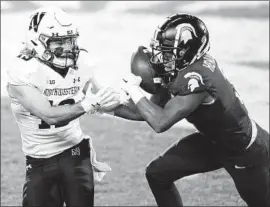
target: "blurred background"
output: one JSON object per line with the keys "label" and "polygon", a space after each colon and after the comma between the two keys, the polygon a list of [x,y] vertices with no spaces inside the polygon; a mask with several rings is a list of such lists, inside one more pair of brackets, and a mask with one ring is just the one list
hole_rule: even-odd
{"label": "blurred background", "polygon": [[[139,45],[149,46],[150,41],[157,25],[161,23],[165,17],[174,13],[188,13],[196,15],[205,22],[210,32],[211,54],[216,58],[227,77],[235,85],[246,105],[252,117],[269,132],[269,1],[263,1],[106,1],[5,1],[1,1],[1,134],[1,167],[1,205],[20,205],[21,193],[21,188],[24,181],[24,162],[18,129],[11,113],[5,87],[6,83],[5,71],[12,57],[20,51],[25,32],[27,27],[29,14],[35,9],[41,6],[48,5],[58,6],[70,13],[79,27],[81,47],[85,48],[90,52],[93,62],[98,61],[97,74],[103,84],[112,83],[120,76],[130,69],[130,56]],[[104,183],[97,185],[96,205],[156,205],[144,178],[144,168],[147,163],[172,143],[195,129],[184,122],[171,130],[161,135],[157,135],[145,124],[124,121],[119,119],[111,119],[97,116],[93,118],[82,118],[82,125],[87,133],[92,133],[101,158],[107,160],[115,170],[105,178]],[[244,205],[236,192],[232,183],[224,171],[219,171],[213,174],[196,176],[180,182],[179,187],[183,192],[185,205]],[[209,198],[209,194],[218,195]],[[96,123],[102,121],[102,126]],[[126,146],[133,146],[132,150]],[[190,198],[189,194],[196,195]],[[105,130],[103,126],[109,126]],[[219,179],[223,179],[223,184]]]}

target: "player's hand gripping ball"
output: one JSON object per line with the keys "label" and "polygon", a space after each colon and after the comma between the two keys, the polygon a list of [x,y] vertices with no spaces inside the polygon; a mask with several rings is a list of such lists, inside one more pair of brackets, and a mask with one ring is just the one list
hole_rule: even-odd
{"label": "player's hand gripping ball", "polygon": [[146,47],[142,46],[139,46],[136,52],[132,55],[131,60],[131,72],[137,76],[140,76],[142,79],[140,86],[143,89],[147,92],[153,94],[155,94],[160,84],[158,84],[154,82],[154,78],[156,77],[156,73],[152,66],[151,61],[150,63],[151,53]]}

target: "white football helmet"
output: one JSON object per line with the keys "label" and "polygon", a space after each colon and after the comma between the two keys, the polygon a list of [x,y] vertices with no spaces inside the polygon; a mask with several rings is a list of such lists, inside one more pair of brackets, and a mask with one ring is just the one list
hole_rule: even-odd
{"label": "white football helmet", "polygon": [[[27,48],[34,51],[35,56],[40,60],[51,67],[56,67],[62,69],[70,67],[76,67],[76,62],[78,58],[79,52],[79,48],[77,44],[77,39],[79,35],[78,31],[76,27],[69,17],[64,11],[59,8],[55,7],[43,7],[33,12],[33,13],[30,17],[30,23],[28,26],[26,36],[26,42]],[[54,47],[50,46],[54,44]]]}

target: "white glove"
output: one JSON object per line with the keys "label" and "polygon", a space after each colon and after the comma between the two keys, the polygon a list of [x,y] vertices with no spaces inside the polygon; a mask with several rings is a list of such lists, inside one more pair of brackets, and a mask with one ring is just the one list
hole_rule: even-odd
{"label": "white glove", "polygon": [[114,98],[111,99],[111,101],[109,101],[106,103],[100,106],[100,111],[103,112],[111,112],[115,110],[119,105],[124,105],[128,103],[130,99],[130,95],[129,97],[126,92],[120,88],[118,87],[116,87],[113,89],[115,94]]}
{"label": "white glove", "polygon": [[118,95],[112,88],[108,87],[109,88],[103,88],[99,90],[96,94],[93,94],[89,88],[88,89],[86,92],[85,98],[81,103],[81,104],[84,109],[86,113],[90,113],[92,114],[97,112],[101,110],[103,105],[111,102],[115,102],[118,100],[120,103]]}
{"label": "white glove", "polygon": [[121,84],[121,88],[126,92],[128,93],[128,94],[134,102],[136,104],[138,103],[141,98],[145,97],[141,90],[141,88],[139,86],[142,80],[143,79],[139,76],[134,75],[133,73],[130,73],[128,74],[122,78]]}
{"label": "white glove", "polygon": [[124,105],[128,103],[130,99],[130,97],[127,93],[127,92],[124,91],[121,87],[122,86],[117,85],[119,86],[114,87],[115,91],[118,93],[119,93],[120,104]]}
{"label": "white glove", "polygon": [[132,87],[134,86],[139,87],[140,84],[142,80],[143,79],[139,76],[137,76],[132,73],[129,73],[122,78],[121,88],[129,94]]}

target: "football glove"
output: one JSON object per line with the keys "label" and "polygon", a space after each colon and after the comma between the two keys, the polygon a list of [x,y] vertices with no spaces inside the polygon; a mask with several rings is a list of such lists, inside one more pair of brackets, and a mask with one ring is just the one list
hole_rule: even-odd
{"label": "football glove", "polygon": [[133,86],[139,87],[140,83],[142,82],[142,78],[139,76],[137,76],[132,73],[129,73],[123,77],[122,80],[121,87],[123,90],[129,94],[130,94],[130,91]]}
{"label": "football glove", "polygon": [[115,87],[114,89],[115,97],[106,103],[100,106],[100,112],[112,112],[120,105],[125,105],[129,102],[130,98],[131,97],[127,95],[125,91],[124,91],[120,88],[119,87]]}
{"label": "football glove", "polygon": [[107,88],[103,88],[99,90],[96,94],[92,94],[91,89],[86,90],[85,98],[82,102],[81,100],[81,104],[84,109],[86,113],[88,113],[92,114],[100,111],[104,109],[102,108],[104,104],[109,104],[107,103],[114,102],[114,103],[118,100],[119,103],[119,96],[112,88],[108,87]]}
{"label": "football glove", "polygon": [[130,73],[128,74],[122,78],[121,88],[129,95],[135,104],[136,104],[144,97],[145,97],[140,87],[140,83],[142,82],[142,78],[139,76],[134,75],[133,73]]}

